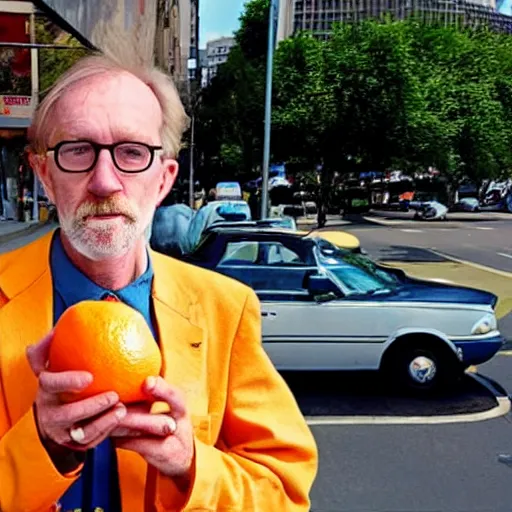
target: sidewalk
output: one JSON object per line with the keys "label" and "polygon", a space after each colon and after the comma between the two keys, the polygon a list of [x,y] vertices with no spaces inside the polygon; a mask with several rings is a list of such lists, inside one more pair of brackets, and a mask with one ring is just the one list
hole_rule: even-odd
{"label": "sidewalk", "polygon": [[[455,222],[464,223],[479,222],[512,221],[512,214],[504,212],[487,212],[483,211],[474,213],[468,212],[448,212],[446,221],[428,221],[430,223],[438,223]],[[407,224],[413,222],[419,222],[414,220],[414,211],[405,212],[401,211],[377,210],[373,210],[363,215],[364,220],[378,224],[387,225]],[[419,221],[425,223],[426,221]]]}
{"label": "sidewalk", "polygon": [[5,243],[14,239],[18,237],[32,233],[36,231],[47,223],[36,221],[22,222],[11,220],[6,221],[0,221],[0,244]]}

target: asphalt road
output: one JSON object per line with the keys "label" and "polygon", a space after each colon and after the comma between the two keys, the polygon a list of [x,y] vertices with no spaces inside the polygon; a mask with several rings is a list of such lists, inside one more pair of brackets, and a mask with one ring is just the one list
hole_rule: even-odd
{"label": "asphalt road", "polygon": [[[500,386],[512,394],[512,357],[505,352],[477,369],[479,373],[498,383],[494,393],[470,376],[466,377],[454,391],[429,399],[419,399],[389,393],[377,375],[361,374],[292,374],[284,375],[311,427],[316,439],[320,456],[319,473],[311,494],[313,512],[359,511],[364,512],[435,512],[442,511],[459,512],[512,511],[512,466],[500,461],[500,455],[506,463],[512,455],[512,415],[499,412],[483,421],[479,414],[497,410],[507,400],[500,395]],[[512,271],[512,260],[497,253],[512,254],[512,229],[505,223],[498,222],[457,226],[447,223],[441,227],[423,224],[384,226],[363,222],[338,227],[353,232],[375,258],[440,264],[445,260],[427,250],[434,247],[441,252],[507,272]],[[0,252],[13,249],[37,237],[33,235],[0,246]]]}
{"label": "asphalt road", "polygon": [[[360,511],[428,512],[447,511],[459,512],[512,511],[512,466],[499,461],[512,461],[512,417],[510,413],[482,421],[474,421],[472,413],[489,406],[490,398],[483,389],[470,385],[470,377],[464,380],[457,391],[432,400],[406,399],[386,394],[376,380],[373,392],[370,381],[366,386],[356,377],[344,376],[345,386],[325,386],[326,377],[319,377],[317,398],[291,381],[291,387],[305,413],[311,413],[311,405],[325,413],[325,403],[333,405],[330,414],[351,417],[352,423],[311,425],[321,454],[318,478],[312,493],[312,510],[317,512]],[[357,218],[348,226],[333,221],[326,229],[338,229],[354,233],[372,257],[384,261],[402,262],[410,267],[437,266],[441,278],[446,258],[437,253],[490,268],[479,273],[493,277],[498,289],[510,285],[508,272],[512,272],[512,221],[423,223],[406,220],[383,225]],[[512,394],[512,353],[504,352],[478,368],[478,373],[496,383],[496,389]],[[500,330],[512,340],[512,314],[500,319]],[[450,412],[458,419],[458,423],[436,424],[437,420]],[[472,266],[462,265],[458,271],[467,274],[480,271]],[[400,424],[381,424],[382,416],[393,416]],[[423,424],[412,420],[417,416],[425,417]],[[346,380],[355,379],[352,386]]]}
{"label": "asphalt road", "polygon": [[[367,221],[360,217],[353,217],[352,223],[338,226],[333,222],[334,228],[353,233],[360,239],[362,245],[374,259],[385,262],[390,261],[397,262],[420,263],[449,261],[446,257],[484,267],[493,281],[501,281],[499,285],[500,289],[508,289],[507,296],[512,299],[512,278],[507,274],[512,273],[512,214],[510,221],[480,222],[418,222],[390,220],[391,224],[379,224]],[[512,340],[512,313],[499,320],[500,330],[508,340]],[[474,267],[466,266],[464,271],[468,274],[475,271]],[[468,284],[484,287],[478,280]],[[383,222],[382,218],[375,221]],[[440,271],[439,277],[444,277]],[[326,229],[334,229],[328,226]]]}

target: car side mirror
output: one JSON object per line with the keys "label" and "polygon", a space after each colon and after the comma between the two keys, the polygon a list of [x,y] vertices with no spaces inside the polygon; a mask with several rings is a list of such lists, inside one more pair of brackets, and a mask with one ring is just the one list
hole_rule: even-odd
{"label": "car side mirror", "polygon": [[314,296],[324,295],[331,293],[339,293],[339,291],[329,277],[321,274],[313,274],[308,276],[307,283],[307,288],[310,294]]}

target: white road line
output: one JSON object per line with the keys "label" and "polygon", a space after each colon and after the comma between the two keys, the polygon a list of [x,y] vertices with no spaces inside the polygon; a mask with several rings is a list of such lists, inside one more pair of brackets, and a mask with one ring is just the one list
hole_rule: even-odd
{"label": "white road line", "polygon": [[503,257],[507,258],[512,259],[512,254],[510,254],[498,252],[497,254]]}
{"label": "white road line", "polygon": [[477,269],[482,270],[489,272],[508,278],[512,278],[512,273],[500,270],[490,267],[482,265],[468,261],[453,257],[435,249],[435,248],[428,249],[434,254],[438,256],[443,257],[454,262],[466,265]]}
{"label": "white road line", "polygon": [[404,232],[405,233],[422,233],[423,231],[424,230],[412,229],[401,229],[400,231]]}
{"label": "white road line", "polygon": [[494,228],[492,227],[477,227],[474,229],[483,230],[494,230]]}
{"label": "white road line", "polygon": [[364,217],[362,218],[368,222],[369,222],[386,226],[390,226],[403,225],[405,221],[401,220],[385,219],[381,218],[369,217]]}
{"label": "white road line", "polygon": [[511,409],[511,403],[509,397],[499,396],[495,396],[498,392],[488,381],[475,374],[468,374],[488,389],[496,398],[498,405],[487,411],[473,413],[454,415],[428,416],[412,416],[408,417],[394,416],[306,416],[307,423],[311,426],[361,425],[382,425],[401,424],[405,425],[420,424],[443,424],[456,423],[475,422],[487,420],[503,416],[509,413]]}

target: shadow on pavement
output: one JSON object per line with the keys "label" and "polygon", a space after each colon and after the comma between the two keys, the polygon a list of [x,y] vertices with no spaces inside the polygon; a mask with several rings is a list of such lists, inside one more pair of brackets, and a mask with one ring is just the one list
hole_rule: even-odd
{"label": "shadow on pavement", "polygon": [[304,416],[431,416],[464,414],[482,412],[492,409],[498,405],[496,398],[487,388],[466,374],[453,389],[437,396],[427,397],[417,397],[390,391],[377,372],[281,372],[294,395]]}
{"label": "shadow on pavement", "polygon": [[427,249],[409,246],[393,245],[392,246],[381,248],[376,252],[374,251],[376,258],[377,259],[382,262],[391,261],[398,262],[424,262],[433,263],[450,262],[447,258],[438,255]]}

